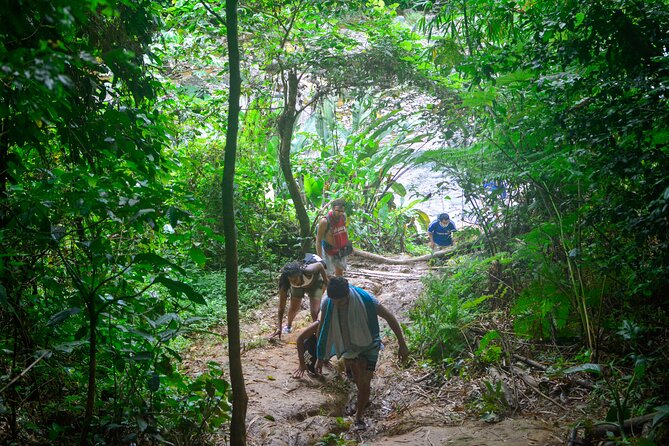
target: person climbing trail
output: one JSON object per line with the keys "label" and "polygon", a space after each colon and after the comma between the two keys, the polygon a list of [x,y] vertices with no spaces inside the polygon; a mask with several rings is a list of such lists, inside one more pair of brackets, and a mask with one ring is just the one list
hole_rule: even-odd
{"label": "person climbing trail", "polygon": [[348,239],[348,234],[346,224],[346,215],[345,210],[346,204],[343,199],[337,199],[332,201],[331,205],[332,209],[327,215],[320,220],[317,231],[316,238],[316,253],[324,259],[326,264],[328,274],[338,276],[342,276],[346,268],[346,258],[352,251],[352,247]]}
{"label": "person climbing trail", "polygon": [[322,368],[325,361],[334,356],[343,357],[347,367],[351,369],[357,392],[354,430],[365,430],[366,426],[363,415],[370,398],[371,382],[376,366],[381,345],[378,316],[386,320],[398,340],[399,347],[398,354],[400,361],[404,362],[408,357],[408,350],[401,327],[396,317],[373,296],[360,288],[353,286],[343,277],[332,277],[328,285],[326,294],[321,305],[321,319],[316,352],[317,361],[315,367],[316,374],[322,374]]}
{"label": "person climbing trail", "polygon": [[[283,267],[279,278],[279,302],[277,322],[277,329],[269,338],[281,338],[282,332],[291,333],[293,320],[299,311],[304,293],[308,294],[310,301],[310,310],[312,321],[317,320],[323,292],[328,283],[328,278],[323,261],[320,257],[314,254],[307,254],[304,260],[300,261],[290,262]],[[282,326],[287,298],[290,293],[290,302],[285,330]]]}
{"label": "person climbing trail", "polygon": [[428,237],[429,245],[433,250],[437,247],[447,247],[453,245],[452,233],[457,230],[454,223],[450,219],[449,215],[446,213],[442,213],[428,226]]}

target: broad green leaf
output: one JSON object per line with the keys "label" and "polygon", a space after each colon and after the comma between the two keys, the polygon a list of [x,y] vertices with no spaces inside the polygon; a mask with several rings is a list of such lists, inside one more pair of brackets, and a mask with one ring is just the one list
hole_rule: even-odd
{"label": "broad green leaf", "polygon": [[189,285],[183,282],[174,280],[163,276],[158,276],[155,280],[155,282],[161,284],[177,295],[181,294],[185,294],[188,299],[193,302],[199,304],[206,305],[206,302],[202,295],[195,290]]}
{"label": "broad green leaf", "polygon": [[172,262],[171,262],[157,254],[149,252],[135,255],[133,259],[135,263],[142,264],[146,264],[156,266],[167,266],[174,269],[183,274],[187,274],[185,270]]}
{"label": "broad green leaf", "polygon": [[66,353],[70,353],[74,351],[76,349],[84,345],[88,345],[88,340],[81,340],[79,341],[67,342],[59,344],[55,346],[54,345],[54,350],[60,351]]}
{"label": "broad green leaf", "polygon": [[137,328],[131,327],[128,330],[129,332],[134,334],[142,338],[151,344],[154,344],[156,341],[155,337],[149,333],[146,332]]}
{"label": "broad green leaf", "polygon": [[463,105],[468,107],[475,108],[483,106],[492,106],[497,96],[496,90],[492,89],[491,90],[475,91],[468,92],[460,94],[463,101]]}
{"label": "broad green leaf", "polygon": [[602,375],[602,369],[600,364],[587,363],[569,368],[563,371],[564,374],[569,374],[581,372],[586,372],[593,373],[597,375]]}
{"label": "broad green leaf", "polygon": [[506,85],[517,83],[525,83],[530,80],[534,79],[536,76],[533,72],[520,70],[500,76],[495,80],[496,84],[501,86]]}
{"label": "broad green leaf", "polygon": [[141,362],[151,361],[153,358],[153,353],[149,351],[141,351],[137,352],[133,352],[130,357],[130,359],[134,361]]}
{"label": "broad green leaf", "polygon": [[194,262],[201,267],[204,267],[206,263],[207,257],[206,259],[206,254],[204,252],[201,248],[196,246],[192,246],[189,251],[189,255]]}
{"label": "broad green leaf", "polygon": [[51,317],[47,323],[47,326],[57,326],[71,316],[78,313],[82,310],[78,307],[72,307],[74,308],[67,309],[55,314]]}

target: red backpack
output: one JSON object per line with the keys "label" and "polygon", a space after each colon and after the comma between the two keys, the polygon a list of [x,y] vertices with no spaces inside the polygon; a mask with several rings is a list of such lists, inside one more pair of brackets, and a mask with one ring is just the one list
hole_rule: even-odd
{"label": "red backpack", "polygon": [[342,256],[347,256],[352,252],[352,248],[349,242],[346,227],[346,217],[344,216],[340,217],[338,221],[334,222],[332,219],[332,212],[329,212],[326,217],[328,225],[326,232],[332,230],[334,245],[330,247],[326,246],[326,253],[331,256],[337,255]]}

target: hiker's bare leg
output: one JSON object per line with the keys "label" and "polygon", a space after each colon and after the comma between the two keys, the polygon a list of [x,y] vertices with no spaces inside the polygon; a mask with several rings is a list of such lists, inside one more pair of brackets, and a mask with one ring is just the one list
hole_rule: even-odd
{"label": "hiker's bare leg", "polygon": [[299,311],[300,310],[301,302],[301,298],[291,298],[290,301],[287,318],[287,327],[288,327],[292,328],[292,324],[295,317]]}
{"label": "hiker's bare leg", "polygon": [[312,320],[313,321],[319,320],[318,319],[318,315],[320,311],[321,298],[319,297],[310,297],[310,312]]}
{"label": "hiker's bare leg", "polygon": [[357,408],[356,415],[356,420],[362,420],[364,412],[369,402],[371,391],[371,382],[373,375],[373,371],[362,370],[361,374],[361,378],[357,384],[358,390]]}
{"label": "hiker's bare leg", "polygon": [[346,365],[351,368],[358,392],[356,406],[356,420],[362,420],[364,412],[369,401],[371,392],[371,382],[373,375],[373,371],[366,370],[367,366],[367,361],[363,358],[357,358],[359,359],[346,360]]}

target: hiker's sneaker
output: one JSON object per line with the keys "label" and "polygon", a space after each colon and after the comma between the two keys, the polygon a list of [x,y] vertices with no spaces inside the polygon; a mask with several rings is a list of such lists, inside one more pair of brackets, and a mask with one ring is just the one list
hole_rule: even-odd
{"label": "hiker's sneaker", "polygon": [[289,326],[287,326],[283,328],[283,333],[286,334],[290,334],[292,330],[293,329]]}

